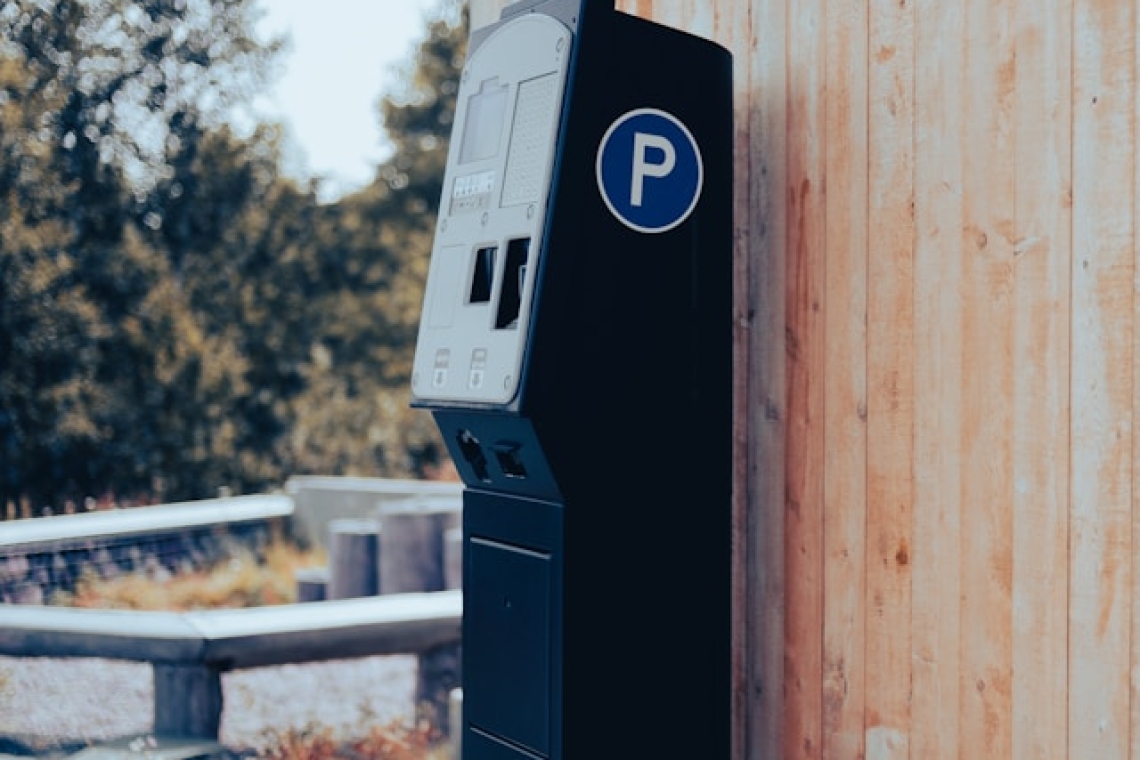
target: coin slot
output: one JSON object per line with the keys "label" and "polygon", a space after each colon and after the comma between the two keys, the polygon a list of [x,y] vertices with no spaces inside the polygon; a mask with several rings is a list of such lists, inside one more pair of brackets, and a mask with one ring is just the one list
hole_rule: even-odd
{"label": "coin slot", "polygon": [[494,279],[495,262],[497,251],[497,246],[480,247],[475,252],[475,257],[473,265],[469,293],[469,304],[490,302]]}

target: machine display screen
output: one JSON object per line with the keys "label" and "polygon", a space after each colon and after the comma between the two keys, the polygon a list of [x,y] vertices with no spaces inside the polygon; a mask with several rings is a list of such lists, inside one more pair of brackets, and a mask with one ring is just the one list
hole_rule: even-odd
{"label": "machine display screen", "polygon": [[465,163],[487,159],[496,156],[499,150],[508,96],[508,85],[500,85],[497,77],[483,81],[480,91],[470,96],[468,101],[459,157],[460,163]]}

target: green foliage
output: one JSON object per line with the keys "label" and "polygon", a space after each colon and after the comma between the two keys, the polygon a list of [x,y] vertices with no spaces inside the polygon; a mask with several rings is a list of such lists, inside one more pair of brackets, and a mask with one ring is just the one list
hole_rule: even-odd
{"label": "green foliage", "polygon": [[181,0],[14,0],[0,10],[0,196],[0,494],[0,502],[27,496],[44,503],[109,491],[134,495],[189,497],[230,479],[235,462],[234,425],[223,404],[246,386],[244,360],[231,346],[201,330],[173,268],[177,261],[149,238],[155,185],[175,169],[166,156],[201,124],[220,118],[224,104],[254,81],[274,46],[260,46],[249,33],[250,3],[189,4]]}
{"label": "green foliage", "polygon": [[441,5],[438,19],[431,24],[409,69],[404,71],[405,89],[380,100],[380,114],[396,154],[378,168],[375,182],[364,189],[322,209],[315,240],[324,291],[307,311],[315,323],[303,391],[293,403],[292,453],[297,471],[318,473],[332,471],[347,474],[385,473],[422,478],[438,466],[445,453],[428,413],[408,408],[411,364],[455,104],[467,36],[467,12],[452,0]]}
{"label": "green foliage", "polygon": [[380,99],[380,113],[389,138],[396,148],[395,156],[380,169],[380,177],[393,192],[390,201],[406,212],[406,218],[426,224],[421,229],[430,230],[434,224],[433,210],[439,201],[448,149],[448,138],[455,113],[458,78],[466,53],[468,14],[466,6],[450,2],[441,7],[440,17],[429,25],[428,33],[419,48],[414,63],[402,72],[403,89]]}
{"label": "green foliage", "polygon": [[223,484],[239,492],[267,489],[294,473],[423,476],[443,455],[430,418],[408,407],[408,378],[465,39],[467,21],[454,0],[444,0],[407,73],[407,86],[380,101],[380,116],[397,150],[368,188],[335,203],[320,204],[313,188],[282,176],[279,131],[269,124],[239,136],[223,120],[262,85],[281,44],[256,40],[254,0],[11,0],[0,7],[0,503],[54,504],[91,495],[164,500],[207,497]]}

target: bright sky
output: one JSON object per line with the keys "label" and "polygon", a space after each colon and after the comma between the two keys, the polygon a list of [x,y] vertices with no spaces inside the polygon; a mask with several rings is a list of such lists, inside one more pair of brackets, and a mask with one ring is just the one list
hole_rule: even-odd
{"label": "bright sky", "polygon": [[291,48],[282,55],[283,70],[277,81],[275,92],[258,110],[287,124],[285,171],[300,178],[315,176],[326,177],[324,197],[331,198],[368,184],[377,163],[389,155],[379,125],[378,99],[394,85],[393,64],[409,59],[438,7],[438,0],[258,0],[265,11],[260,30],[268,35],[285,33],[291,40]]}

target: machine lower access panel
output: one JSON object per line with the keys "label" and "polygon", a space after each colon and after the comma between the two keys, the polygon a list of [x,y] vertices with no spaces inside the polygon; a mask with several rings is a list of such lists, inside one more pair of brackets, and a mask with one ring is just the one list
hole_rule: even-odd
{"label": "machine lower access panel", "polygon": [[548,757],[550,753],[551,689],[551,554],[472,535],[468,540],[468,571],[472,576],[465,579],[465,658],[469,664],[465,673],[465,708],[471,731],[465,739],[486,750],[470,755],[493,760],[499,758]]}

